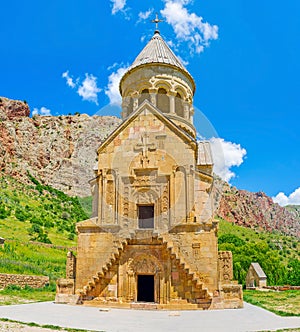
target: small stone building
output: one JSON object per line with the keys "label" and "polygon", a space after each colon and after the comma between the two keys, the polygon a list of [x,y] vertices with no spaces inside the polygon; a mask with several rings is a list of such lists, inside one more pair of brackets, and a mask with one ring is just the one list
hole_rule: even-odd
{"label": "small stone building", "polygon": [[259,263],[251,263],[248,271],[246,277],[246,289],[262,288],[266,286],[267,286],[267,277],[260,265]]}
{"label": "small stone building", "polygon": [[[72,302],[131,307],[192,309],[235,308],[243,307],[241,285],[233,281],[231,252],[219,252],[217,243],[218,221],[214,219],[212,188],[213,184],[213,164],[209,142],[196,140],[196,130],[193,124],[193,98],[195,87],[193,78],[165,42],[157,30],[154,35],[121,79],[120,88],[122,99],[122,124],[100,144],[98,151],[98,164],[94,179],[90,181],[93,195],[93,218],[77,224],[78,242],[75,274],[69,268],[67,279],[58,280],[56,302]],[[74,255],[68,255],[68,266],[75,266]]]}

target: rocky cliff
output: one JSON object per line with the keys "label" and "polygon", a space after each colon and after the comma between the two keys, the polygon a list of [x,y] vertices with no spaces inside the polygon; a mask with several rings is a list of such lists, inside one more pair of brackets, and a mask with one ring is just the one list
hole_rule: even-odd
{"label": "rocky cliff", "polygon": [[296,213],[294,209],[288,209],[280,206],[264,193],[262,192],[253,193],[245,190],[239,190],[235,187],[231,187],[229,184],[218,179],[216,185],[217,189],[221,194],[218,210],[218,215],[225,220],[242,226],[266,230],[270,232],[274,230],[290,235],[300,237],[300,215]]}
{"label": "rocky cliff", "polygon": [[[28,106],[25,102],[11,100],[1,97],[0,102],[0,170],[15,177],[24,182],[28,181],[27,170],[41,182],[63,191],[69,195],[90,196],[90,188],[88,182],[94,176],[93,169],[96,164],[96,150],[105,137],[117,127],[121,120],[115,117],[105,117],[81,115],[55,117],[51,116],[36,116],[29,118],[30,111]],[[225,182],[217,178],[215,182],[215,200],[219,202],[218,215],[227,221],[248,227],[265,229],[269,231],[277,230],[290,235],[300,236],[300,211],[292,207],[290,211],[273,203],[272,199],[261,192],[253,193],[230,186]]]}
{"label": "rocky cliff", "polygon": [[69,195],[86,196],[90,195],[90,189],[88,181],[94,177],[93,170],[96,163],[96,151],[102,140],[120,123],[120,119],[113,117],[106,117],[82,115],[68,116],[36,116],[29,118],[30,110],[26,103],[1,97],[0,102],[0,170],[15,177],[24,182],[28,181],[27,170],[41,182],[63,191]]}

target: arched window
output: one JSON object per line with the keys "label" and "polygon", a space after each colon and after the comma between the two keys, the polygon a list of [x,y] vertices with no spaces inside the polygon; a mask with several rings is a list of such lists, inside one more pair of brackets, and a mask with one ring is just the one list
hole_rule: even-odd
{"label": "arched window", "polygon": [[168,95],[167,97],[167,92],[165,89],[161,88],[159,88],[158,91],[157,106],[160,111],[164,113],[169,113],[170,107],[170,103]]}
{"label": "arched window", "polygon": [[149,101],[151,101],[149,91],[148,89],[144,89],[143,91],[142,89],[141,95],[139,99],[139,104],[140,106],[143,102],[143,101],[147,99]]}
{"label": "arched window", "polygon": [[182,98],[180,94],[178,93],[177,92],[175,99],[175,112],[178,116],[183,117],[184,117],[184,111]]}

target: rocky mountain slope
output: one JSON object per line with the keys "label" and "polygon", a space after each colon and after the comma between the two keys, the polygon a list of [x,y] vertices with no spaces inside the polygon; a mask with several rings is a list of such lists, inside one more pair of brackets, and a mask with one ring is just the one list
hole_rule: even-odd
{"label": "rocky mountain slope", "polygon": [[96,151],[102,140],[120,123],[120,119],[113,117],[104,117],[83,115],[67,116],[39,116],[29,117],[30,111],[28,106],[25,102],[11,100],[1,97],[0,102],[0,170],[24,182],[28,182],[27,171],[40,181],[70,195],[85,196],[91,195],[88,181],[94,177],[93,170],[96,163]]}
{"label": "rocky mountain slope", "polygon": [[242,226],[266,230],[270,232],[274,230],[286,234],[300,237],[300,218],[299,209],[297,214],[294,209],[288,209],[280,206],[264,193],[262,192],[253,193],[245,190],[239,190],[235,187],[231,187],[228,183],[219,180],[216,185],[222,192],[218,209],[218,215],[225,220]]}
{"label": "rocky mountain slope", "polygon": [[[104,138],[118,126],[121,120],[115,117],[105,117],[81,115],[55,117],[51,116],[39,116],[29,117],[30,111],[26,103],[1,97],[0,102],[0,170],[14,177],[23,182],[28,182],[27,171],[41,182],[63,191],[67,194],[84,197],[91,195],[88,181],[94,177],[93,168],[96,163],[96,149]],[[270,231],[277,230],[287,234],[300,237],[300,211],[294,208],[287,209],[273,203],[272,199],[261,192],[253,193],[231,187],[226,183],[216,178],[215,185],[215,196],[219,202],[218,215],[225,220],[248,227],[265,229]]]}

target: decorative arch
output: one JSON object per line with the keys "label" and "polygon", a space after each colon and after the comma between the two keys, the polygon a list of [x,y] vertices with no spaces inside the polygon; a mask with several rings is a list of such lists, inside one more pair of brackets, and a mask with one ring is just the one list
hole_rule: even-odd
{"label": "decorative arch", "polygon": [[168,92],[172,89],[171,83],[170,85],[166,80],[160,80],[156,82],[154,87],[157,89],[163,88],[164,89]]}
{"label": "decorative arch", "polygon": [[154,256],[150,254],[146,254],[142,253],[129,262],[129,268],[136,274],[154,274],[154,275],[163,270],[163,267],[160,261]]}
{"label": "decorative arch", "polygon": [[186,100],[187,95],[187,91],[181,86],[177,85],[174,89],[176,93],[180,95],[182,100]]}

